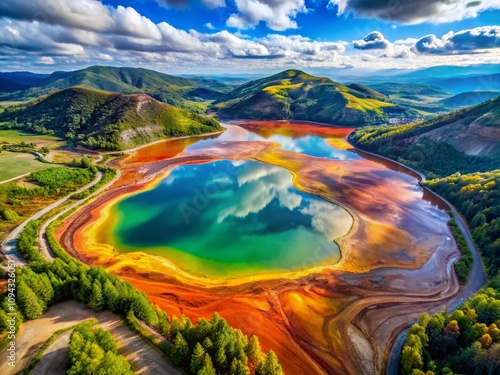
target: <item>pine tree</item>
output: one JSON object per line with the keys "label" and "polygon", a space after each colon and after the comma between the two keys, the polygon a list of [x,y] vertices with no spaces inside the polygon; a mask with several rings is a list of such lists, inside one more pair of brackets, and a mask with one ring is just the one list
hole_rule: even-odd
{"label": "pine tree", "polygon": [[284,375],[282,368],[275,353],[271,350],[270,350],[267,355],[264,363],[262,367],[262,375]]}
{"label": "pine tree", "polygon": [[189,361],[189,348],[188,344],[181,333],[179,331],[175,338],[173,343],[172,354],[172,360],[175,365],[181,366],[187,364]]}
{"label": "pine tree", "polygon": [[101,284],[99,280],[95,280],[92,287],[92,292],[90,296],[90,300],[89,305],[94,311],[100,311],[104,309],[105,307]]}
{"label": "pine tree", "polygon": [[196,343],[191,358],[190,369],[193,374],[197,374],[203,367],[204,365],[205,355],[205,351],[200,343]]}
{"label": "pine tree", "polygon": [[18,284],[17,298],[17,302],[24,316],[29,319],[34,319],[40,316],[43,312],[43,305],[38,299],[34,292],[22,281]]}
{"label": "pine tree", "polygon": [[217,374],[213,366],[213,364],[210,356],[206,353],[204,359],[204,363],[203,368],[199,371],[198,371],[197,375],[217,375]]}
{"label": "pine tree", "polygon": [[248,356],[253,362],[256,368],[257,367],[258,367],[263,360],[264,358],[258,337],[254,335],[250,338],[250,339],[247,345],[246,352]]}
{"label": "pine tree", "polygon": [[232,375],[250,375],[250,372],[247,365],[242,361],[236,358],[234,358],[231,364],[229,374]]}

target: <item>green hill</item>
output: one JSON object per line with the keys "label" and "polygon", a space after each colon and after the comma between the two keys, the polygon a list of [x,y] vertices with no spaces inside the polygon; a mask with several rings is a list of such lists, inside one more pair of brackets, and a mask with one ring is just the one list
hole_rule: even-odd
{"label": "green hill", "polygon": [[80,87],[75,87],[60,91],[25,107],[10,108],[0,115],[0,122],[8,123],[4,125],[18,127],[38,133],[55,134],[69,141],[75,145],[79,144],[87,147],[114,150],[121,150],[164,138],[212,132],[222,130],[220,124],[213,118],[204,116],[160,102],[145,94],[137,94],[127,95],[87,89]]}
{"label": "green hill", "polygon": [[457,108],[458,107],[464,107],[478,104],[487,100],[500,96],[500,91],[472,91],[458,94],[449,98],[444,99],[436,102],[444,106]]}
{"label": "green hill", "polygon": [[489,170],[500,167],[500,96],[480,104],[439,116],[424,122],[400,126],[369,127],[356,130],[349,139],[355,144],[365,149],[383,154],[430,174],[430,176],[443,176],[454,173],[459,170],[464,173]]}
{"label": "green hill", "polygon": [[356,83],[354,83],[347,86],[347,87],[360,93],[367,97],[374,98],[382,101],[386,101],[388,98],[388,96],[363,85]]}
{"label": "green hill", "polygon": [[[18,101],[32,99],[74,86],[78,86],[126,94],[144,93],[166,103],[200,112],[204,111],[206,107],[210,102],[219,97],[224,93],[230,91],[233,87],[219,81],[200,78],[188,79],[169,75],[150,70],[139,68],[123,68],[99,66],[93,66],[85,69],[69,72],[56,72],[41,80],[37,81],[36,86],[24,90],[0,94],[0,101]],[[0,88],[0,92],[5,91]]]}
{"label": "green hill", "polygon": [[231,118],[266,119],[270,120],[287,119],[304,120],[343,125],[355,125],[380,124],[388,120],[388,113],[404,113],[406,109],[389,102],[380,100],[382,95],[360,85],[353,89],[326,78],[316,77],[297,70],[288,70],[272,76],[252,81],[238,87],[216,101],[211,108],[216,111],[220,117]]}

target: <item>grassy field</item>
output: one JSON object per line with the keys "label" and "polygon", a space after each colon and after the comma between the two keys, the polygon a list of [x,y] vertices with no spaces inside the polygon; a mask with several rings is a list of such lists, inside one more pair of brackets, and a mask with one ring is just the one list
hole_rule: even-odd
{"label": "grassy field", "polygon": [[33,154],[21,153],[14,153],[6,151],[0,152],[0,182],[26,173],[40,170],[45,169],[54,165],[49,165],[41,162],[37,160]]}
{"label": "grassy field", "polygon": [[16,129],[9,129],[7,130],[0,130],[0,143],[4,142],[11,143],[17,143],[23,141],[27,143],[33,142],[37,143],[45,143],[43,144],[62,142],[60,138],[50,135],[41,135],[30,133],[26,133]]}
{"label": "grassy field", "polygon": [[345,107],[359,110],[364,112],[369,111],[381,111],[381,107],[386,107],[395,106],[395,104],[381,101],[374,99],[365,98],[361,99],[356,97],[353,95],[346,92],[342,92],[343,97],[348,100],[348,104]]}

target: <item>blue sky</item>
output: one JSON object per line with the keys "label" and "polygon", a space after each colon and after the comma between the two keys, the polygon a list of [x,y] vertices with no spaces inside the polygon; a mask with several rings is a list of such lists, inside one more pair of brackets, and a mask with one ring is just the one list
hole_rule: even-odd
{"label": "blue sky", "polygon": [[0,70],[48,71],[74,69],[96,64],[122,66],[144,66],[171,73],[213,74],[276,71],[286,68],[351,68],[370,69],[427,67],[445,64],[464,65],[483,63],[500,63],[500,3],[496,0],[467,1],[457,0],[396,0],[134,0],[3,0],[0,4]]}

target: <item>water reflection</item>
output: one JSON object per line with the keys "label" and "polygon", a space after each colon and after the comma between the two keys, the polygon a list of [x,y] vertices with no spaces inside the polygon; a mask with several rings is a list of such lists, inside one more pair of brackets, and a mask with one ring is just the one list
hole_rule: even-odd
{"label": "water reflection", "polygon": [[[231,125],[225,124],[227,130],[216,138],[201,140],[193,144],[186,148],[187,151],[199,150],[211,147],[220,142],[229,141],[260,141],[275,142],[280,144],[282,150],[290,151],[316,157],[329,158],[339,160],[345,160],[360,159],[360,156],[353,152],[332,147],[327,141],[336,137],[327,135],[319,136],[302,133],[281,132],[283,134],[275,133],[270,133],[268,129],[256,127],[248,129],[235,125]],[[346,135],[342,135],[338,137],[343,139]]]}
{"label": "water reflection", "polygon": [[[332,240],[346,234],[352,223],[350,215],[342,208],[296,189],[292,182],[292,176],[286,169],[254,161],[229,161],[225,160],[199,165],[185,165],[177,167],[155,188],[127,198],[114,206],[115,216],[119,218],[112,229],[115,246],[122,251],[146,251],[156,253],[178,261],[182,267],[199,274],[227,272],[230,267],[266,270],[295,270],[325,262],[334,263],[339,259],[339,249]],[[185,258],[186,254],[206,261],[199,265],[191,258]],[[322,250],[310,255],[318,246]],[[207,268],[206,260],[214,262]]]}

